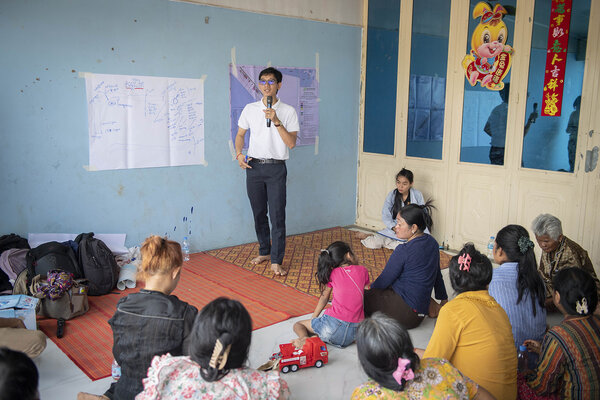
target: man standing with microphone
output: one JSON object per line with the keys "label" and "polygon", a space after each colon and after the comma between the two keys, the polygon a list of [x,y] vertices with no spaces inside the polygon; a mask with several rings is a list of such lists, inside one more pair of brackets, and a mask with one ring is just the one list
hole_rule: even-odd
{"label": "man standing with microphone", "polygon": [[[259,75],[259,89],[263,96],[261,100],[245,105],[238,121],[238,130],[235,141],[236,159],[240,167],[246,170],[246,181],[247,191],[254,217],[256,234],[259,244],[259,255],[250,262],[256,264],[271,260],[271,269],[275,275],[286,275],[287,269],[282,266],[285,250],[286,231],[285,222],[287,168],[285,162],[289,157],[289,149],[295,148],[299,126],[297,114],[294,108],[277,98],[277,93],[282,84],[282,74],[277,69],[270,67],[261,71]],[[245,135],[248,130],[251,132],[247,155],[243,156],[242,151],[245,141]],[[269,214],[271,225],[270,229],[267,214]]]}

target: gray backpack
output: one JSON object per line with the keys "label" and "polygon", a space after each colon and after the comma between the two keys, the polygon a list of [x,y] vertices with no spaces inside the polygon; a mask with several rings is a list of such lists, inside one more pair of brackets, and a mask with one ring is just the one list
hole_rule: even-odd
{"label": "gray backpack", "polygon": [[9,280],[15,280],[21,271],[25,270],[27,266],[26,256],[29,250],[30,249],[22,249],[14,248],[3,251],[0,257],[0,269],[7,275]]}

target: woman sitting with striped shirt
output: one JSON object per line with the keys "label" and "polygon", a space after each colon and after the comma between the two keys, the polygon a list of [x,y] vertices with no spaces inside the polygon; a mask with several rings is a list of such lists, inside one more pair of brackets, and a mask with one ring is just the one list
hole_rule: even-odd
{"label": "woman sitting with striped shirt", "polygon": [[546,331],[545,286],[537,270],[537,264],[532,242],[526,229],[519,225],[508,225],[497,232],[493,253],[494,261],[501,266],[495,269],[488,289],[489,293],[501,306],[507,313],[511,325],[516,349],[527,339],[541,341]]}
{"label": "woman sitting with striped shirt", "polygon": [[521,399],[538,398],[535,396],[550,396],[554,398],[583,399],[600,399],[600,319],[594,314],[598,301],[596,285],[590,274],[579,268],[570,267],[561,270],[554,276],[553,283],[554,290],[553,299],[555,305],[565,316],[564,320],[547,332],[542,343],[530,340],[525,341],[528,349],[540,354],[538,365],[534,371],[526,376],[527,382],[519,381],[519,394]]}

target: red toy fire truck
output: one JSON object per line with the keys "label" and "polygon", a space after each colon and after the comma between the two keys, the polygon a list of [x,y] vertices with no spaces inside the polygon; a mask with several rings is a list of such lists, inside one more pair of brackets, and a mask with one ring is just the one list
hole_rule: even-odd
{"label": "red toy fire truck", "polygon": [[290,371],[295,372],[300,368],[304,368],[314,366],[319,368],[328,362],[328,351],[325,343],[318,336],[314,336],[306,339],[305,343],[301,349],[297,349],[292,343],[288,343],[279,345],[281,351],[272,355],[271,359],[280,359],[279,364],[279,368],[281,372],[286,373]]}

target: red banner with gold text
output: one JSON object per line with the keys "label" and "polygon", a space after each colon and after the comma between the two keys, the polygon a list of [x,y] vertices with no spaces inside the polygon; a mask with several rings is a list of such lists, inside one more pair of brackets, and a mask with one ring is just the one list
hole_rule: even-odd
{"label": "red banner with gold text", "polygon": [[541,114],[543,116],[560,116],[561,114],[563,92],[570,24],[572,0],[552,0],[549,26],[546,63],[543,92],[543,100]]}

